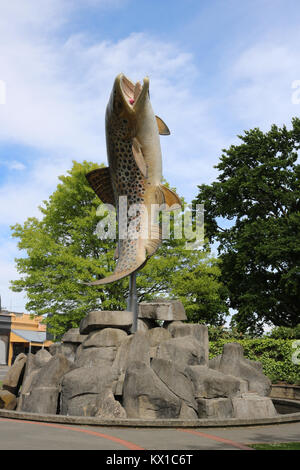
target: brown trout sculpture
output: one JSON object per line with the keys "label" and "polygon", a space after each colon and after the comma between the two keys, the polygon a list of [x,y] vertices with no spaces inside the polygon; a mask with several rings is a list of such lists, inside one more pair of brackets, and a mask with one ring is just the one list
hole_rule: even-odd
{"label": "brown trout sculpture", "polygon": [[[169,135],[170,131],[164,122],[154,114],[150,101],[149,92],[149,78],[144,78],[142,86],[139,81],[135,84],[120,73],[116,78],[106,110],[106,138],[108,161],[109,167],[94,170],[86,175],[88,182],[103,203],[111,204],[116,207],[119,226],[119,236],[118,247],[116,251],[117,264],[114,273],[108,277],[90,283],[90,285],[101,285],[116,281],[135,272],[142,267],[150,257],[154,254],[161,243],[161,231],[159,225],[156,207],[164,205],[166,211],[182,205],[178,196],[173,191],[162,185],[162,160],[159,134],[164,135]],[[119,202],[123,196],[127,196],[127,205],[126,238],[120,238],[120,219]]]}

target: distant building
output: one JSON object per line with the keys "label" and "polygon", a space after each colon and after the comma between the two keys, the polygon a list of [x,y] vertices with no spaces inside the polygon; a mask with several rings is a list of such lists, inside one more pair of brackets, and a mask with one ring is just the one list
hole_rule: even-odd
{"label": "distant building", "polygon": [[47,337],[46,325],[42,324],[43,317],[34,317],[32,318],[30,314],[26,314],[1,310],[0,313],[0,365],[11,365],[16,357],[19,353],[26,353],[30,352],[34,353],[39,349],[49,347],[52,342]]}

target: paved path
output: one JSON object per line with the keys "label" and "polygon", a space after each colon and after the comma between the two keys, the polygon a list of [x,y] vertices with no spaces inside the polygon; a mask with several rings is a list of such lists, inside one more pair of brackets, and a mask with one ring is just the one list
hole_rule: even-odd
{"label": "paved path", "polygon": [[287,442],[300,441],[300,423],[290,423],[275,425],[232,428],[200,428],[186,429],[122,428],[87,426],[65,425],[53,423],[33,422],[4,418],[0,418],[0,450],[86,450],[128,450],[132,451],[145,450],[221,450],[225,449],[232,450],[242,450],[247,448],[247,444],[266,442]]}

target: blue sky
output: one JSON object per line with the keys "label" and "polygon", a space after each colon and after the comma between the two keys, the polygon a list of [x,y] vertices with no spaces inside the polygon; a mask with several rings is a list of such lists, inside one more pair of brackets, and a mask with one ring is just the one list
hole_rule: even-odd
{"label": "blue sky", "polygon": [[250,128],[257,127],[267,131],[272,123],[290,125],[291,118],[299,114],[300,104],[292,100],[295,80],[300,80],[300,4],[297,0],[92,0],[12,0],[1,5],[0,30],[0,99],[5,87],[5,102],[0,105],[0,293],[4,307],[18,311],[25,310],[26,297],[9,291],[9,280],[18,278],[13,259],[19,255],[15,241],[11,237],[10,225],[21,223],[31,216],[39,216],[38,205],[55,190],[58,176],[70,169],[72,160],[88,160],[106,163],[106,153],[104,129],[104,113],[114,78],[121,71],[136,81],[149,75],[152,105],[156,114],[163,118],[171,130],[171,136],[161,138],[164,177],[190,202],[197,193],[197,184],[213,182],[217,175],[215,168],[223,149],[237,142],[237,135]]}

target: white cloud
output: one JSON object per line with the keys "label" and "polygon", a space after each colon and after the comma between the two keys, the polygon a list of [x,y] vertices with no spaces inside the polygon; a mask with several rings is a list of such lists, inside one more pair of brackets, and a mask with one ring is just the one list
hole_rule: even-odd
{"label": "white cloud", "polygon": [[268,130],[273,123],[280,125],[289,124],[291,118],[299,114],[300,107],[292,102],[293,91],[292,86],[293,82],[300,79],[300,52],[298,46],[300,37],[298,31],[291,30],[288,37],[280,36],[269,38],[264,41],[260,41],[244,50],[234,63],[229,74],[229,78],[233,84],[233,91],[229,98],[233,111],[242,121],[247,123],[249,127],[260,127],[264,130]]}
{"label": "white cloud", "polygon": [[5,161],[0,161],[0,165],[5,167],[10,170],[14,170],[21,171],[25,169],[26,167],[22,162],[15,160],[7,160]]}

